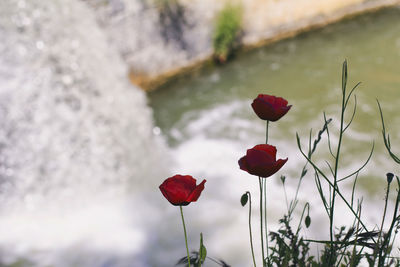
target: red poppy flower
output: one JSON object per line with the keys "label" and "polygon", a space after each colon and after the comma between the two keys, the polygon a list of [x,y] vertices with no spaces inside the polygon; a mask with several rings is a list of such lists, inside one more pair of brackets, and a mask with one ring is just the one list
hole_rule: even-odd
{"label": "red poppy flower", "polygon": [[204,188],[205,181],[207,180],[203,180],[200,184],[196,186],[196,180],[192,176],[188,175],[175,175],[165,180],[159,187],[162,193],[167,200],[172,204],[176,206],[185,206],[192,202],[196,202]]}
{"label": "red poppy flower", "polygon": [[246,156],[242,157],[238,162],[241,169],[253,175],[261,177],[268,177],[272,175],[278,171],[286,162],[289,158],[276,160],[276,151],[277,153],[276,147],[266,144],[261,144],[247,150]]}
{"label": "red poppy flower", "polygon": [[252,107],[254,111],[260,119],[264,120],[273,121],[277,121],[288,112],[292,105],[287,106],[288,102],[283,98],[269,95],[259,94],[257,98],[253,100]]}

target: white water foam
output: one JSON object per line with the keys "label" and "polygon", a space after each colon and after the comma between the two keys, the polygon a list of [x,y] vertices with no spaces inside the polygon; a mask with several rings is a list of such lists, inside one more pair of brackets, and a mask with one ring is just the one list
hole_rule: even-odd
{"label": "white water foam", "polygon": [[[165,175],[166,164],[161,142],[153,136],[153,124],[144,93],[130,84],[127,78],[127,69],[117,53],[108,43],[105,35],[97,24],[92,11],[85,3],[77,0],[64,1],[60,0],[8,0],[0,2],[0,102],[0,258],[1,264],[10,264],[18,261],[25,266],[119,266],[149,266],[151,248],[146,247],[151,237],[158,234],[152,228],[159,218],[156,212],[163,208],[162,200],[155,197],[157,186]],[[151,205],[149,198],[155,199]]]}

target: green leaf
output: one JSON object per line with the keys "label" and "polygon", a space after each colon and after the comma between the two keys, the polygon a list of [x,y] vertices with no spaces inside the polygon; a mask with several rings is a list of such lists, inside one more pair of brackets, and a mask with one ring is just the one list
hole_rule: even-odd
{"label": "green leaf", "polygon": [[248,201],[248,197],[247,193],[244,193],[241,197],[240,201],[242,206],[244,207],[247,203]]}
{"label": "green leaf", "polygon": [[286,177],[282,175],[280,178],[283,185],[284,184],[285,184]]}
{"label": "green leaf", "polygon": [[201,232],[200,236],[200,240],[199,257],[200,263],[203,264],[205,260],[207,255],[207,251],[206,248],[203,243],[203,236]]}
{"label": "green leaf", "polygon": [[311,219],[310,216],[307,215],[305,218],[305,224],[308,229],[311,223]]}

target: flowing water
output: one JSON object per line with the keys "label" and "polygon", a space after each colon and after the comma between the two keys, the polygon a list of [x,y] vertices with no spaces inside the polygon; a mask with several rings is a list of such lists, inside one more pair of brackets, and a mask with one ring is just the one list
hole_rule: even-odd
{"label": "flowing water", "polygon": [[145,93],[131,85],[127,79],[127,67],[113,47],[108,44],[107,37],[98,25],[92,10],[83,1],[39,0],[19,1],[8,0],[0,2],[0,165],[0,266],[15,263],[19,266],[130,266],[148,266],[158,252],[150,253],[157,236],[158,211],[165,205],[163,201],[157,201],[155,189],[159,183],[156,177],[167,175],[162,142],[154,137],[151,110],[147,107]]}
{"label": "flowing water", "polygon": [[[187,206],[189,228],[195,236],[202,230],[211,255],[223,258],[229,262],[245,266],[249,264],[250,255],[247,236],[246,209],[240,208],[239,197],[248,189],[257,200],[257,179],[239,170],[237,162],[247,149],[265,141],[265,123],[257,118],[249,105],[259,92],[285,97],[293,106],[289,113],[278,122],[271,123],[269,142],[278,147],[278,157],[289,157],[289,161],[275,177],[268,179],[269,219],[272,229],[276,229],[276,222],[285,210],[285,199],[279,176],[287,175],[288,199],[293,197],[300,171],[305,162],[297,147],[295,135],[298,131],[305,148],[310,129],[314,128],[313,137],[323,126],[323,111],[333,121],[330,125],[333,145],[337,140],[338,121],[340,117],[341,69],[343,60],[347,59],[349,63],[349,91],[358,81],[363,82],[356,91],[357,99],[357,112],[351,127],[347,130],[340,162],[341,170],[340,175],[348,174],[360,167],[367,158],[374,141],[375,147],[373,156],[368,166],[359,174],[357,191],[359,197],[364,196],[364,218],[372,225],[377,224],[382,210],[387,171],[398,173],[399,168],[388,156],[384,148],[381,135],[381,125],[376,99],[381,102],[395,151],[400,151],[400,119],[397,115],[400,111],[400,9],[393,8],[358,17],[267,46],[237,55],[230,63],[224,66],[210,66],[178,79],[149,94],[150,101],[157,126],[168,141],[175,164],[172,168],[174,172],[192,174],[197,177],[208,179],[205,190],[198,203]],[[313,218],[312,229],[305,232],[308,237],[327,238],[328,228],[322,229],[319,225],[328,225],[314,183],[313,175],[308,175],[301,190],[301,201],[310,201]],[[327,144],[324,140],[320,145],[321,150],[316,157],[322,167],[328,172],[323,158],[330,159],[326,148]],[[338,225],[352,222],[342,205],[336,220]],[[354,98],[351,102],[346,120],[350,118],[354,103]],[[351,183],[343,183],[342,187],[348,194]]]}
{"label": "flowing water", "polygon": [[[191,249],[197,249],[200,231],[204,233],[205,242],[210,256],[223,259],[234,266],[247,266],[250,261],[247,227],[247,211],[240,206],[239,197],[245,190],[257,192],[257,181],[237,168],[237,161],[248,148],[264,140],[264,124],[256,118],[250,109],[251,99],[261,92],[284,96],[294,107],[280,122],[271,125],[270,141],[278,146],[278,157],[289,157],[289,162],[280,173],[295,178],[304,163],[296,147],[294,135],[297,130],[303,138],[307,136],[309,128],[319,129],[322,124],[322,110],[337,119],[341,61],[346,57],[350,63],[350,83],[364,82],[358,91],[358,112],[349,134],[342,163],[347,171],[366,159],[372,138],[376,140],[376,153],[368,170],[360,173],[360,190],[368,196],[365,202],[371,212],[364,215],[371,223],[377,223],[373,211],[380,212],[382,199],[384,172],[397,170],[383,152],[375,98],[381,100],[393,140],[399,140],[396,98],[400,84],[398,63],[400,58],[399,10],[393,9],[338,24],[238,56],[231,64],[217,68],[208,68],[170,84],[149,95],[157,127],[153,127],[152,111],[146,106],[146,96],[127,81],[125,64],[108,40],[108,34],[97,24],[95,13],[84,1],[72,0],[0,0],[0,187],[0,266],[72,267],[173,266],[185,253],[179,210],[165,201],[157,188],[164,178],[175,173],[191,174],[199,179],[207,179],[206,188],[198,201],[184,208]],[[327,231],[317,226],[327,221],[316,197],[310,199],[312,180],[308,179],[300,195],[301,201],[311,201],[312,228],[305,233],[310,237],[327,237]],[[270,178],[268,185],[269,223],[276,230],[276,222],[284,210],[284,195],[278,179]],[[295,179],[288,179],[287,196],[293,196]],[[336,220],[343,222],[350,217],[346,212]]]}

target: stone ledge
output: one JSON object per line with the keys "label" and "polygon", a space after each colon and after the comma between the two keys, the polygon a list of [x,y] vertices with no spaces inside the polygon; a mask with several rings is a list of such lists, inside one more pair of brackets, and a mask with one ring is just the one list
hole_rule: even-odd
{"label": "stone ledge", "polygon": [[[290,38],[304,32],[323,27],[329,24],[335,23],[343,19],[348,18],[366,13],[373,12],[386,8],[400,6],[400,0],[370,0],[350,5],[328,12],[318,14],[308,18],[303,18],[296,21],[289,22],[276,25],[266,30],[257,32],[250,32],[245,29],[245,33],[242,41],[243,45],[241,49],[245,51],[266,45],[286,38]],[[185,65],[155,74],[148,74],[144,72],[130,70],[129,74],[129,78],[132,83],[147,91],[153,90],[172,79],[193,71],[199,69],[206,64],[212,62],[212,53],[208,52],[184,63]]]}

